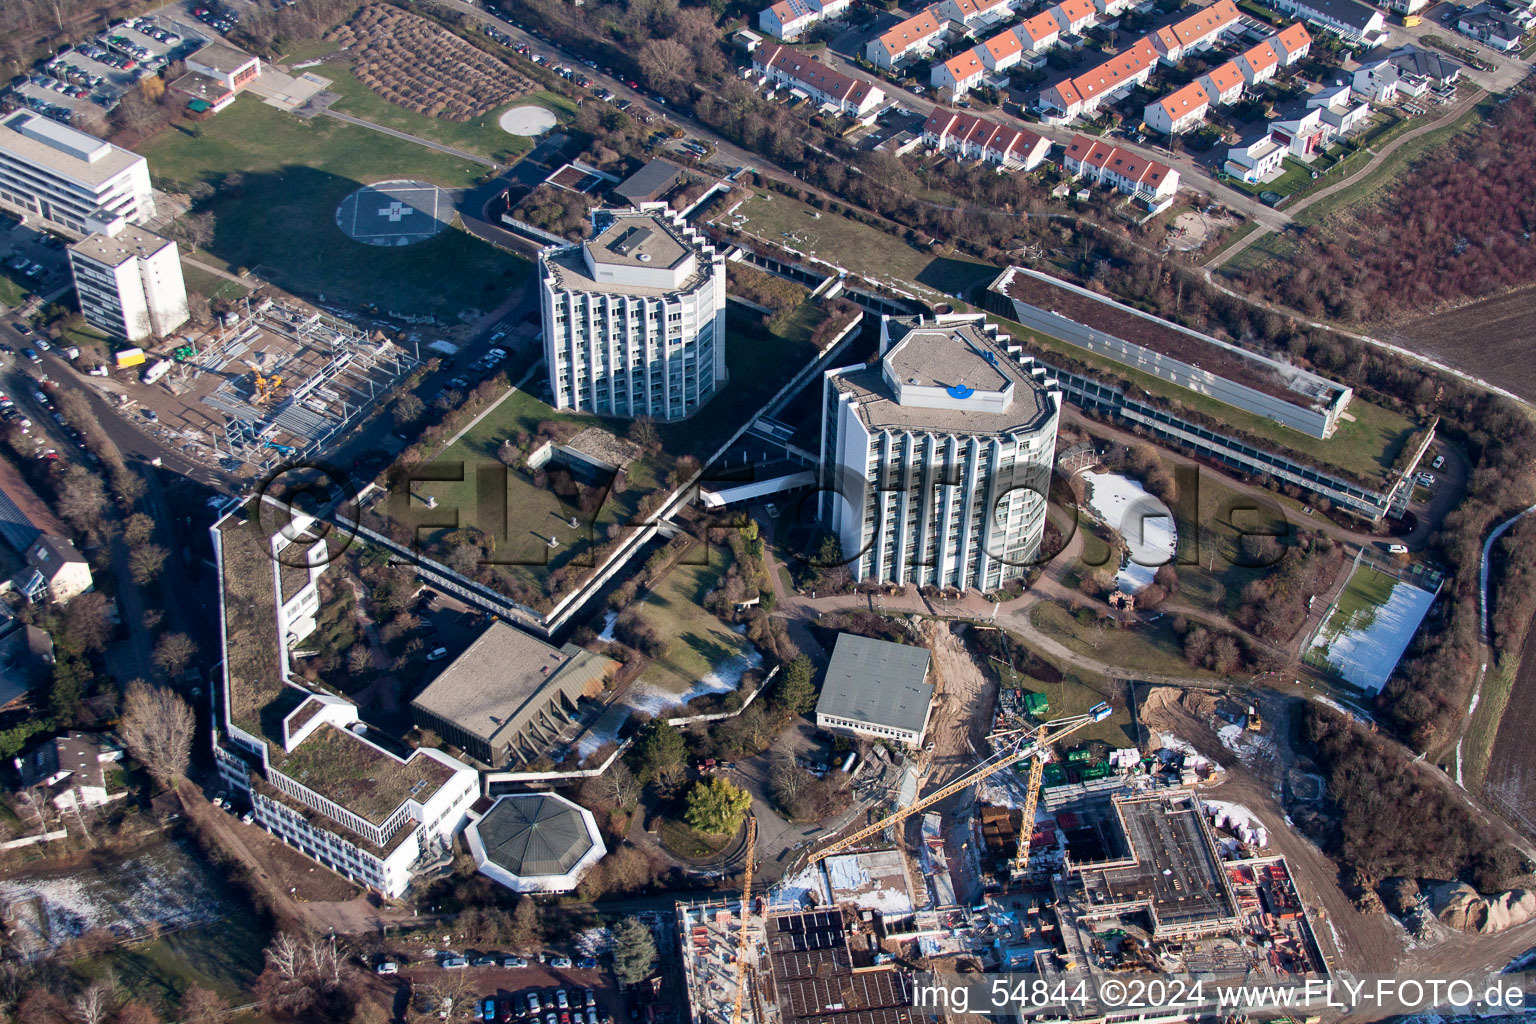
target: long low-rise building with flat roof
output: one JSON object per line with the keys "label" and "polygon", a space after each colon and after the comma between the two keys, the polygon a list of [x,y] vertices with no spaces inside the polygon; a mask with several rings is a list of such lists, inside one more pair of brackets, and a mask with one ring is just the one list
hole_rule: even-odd
{"label": "long low-rise building with flat roof", "polygon": [[491,768],[535,759],[547,753],[574,716],[581,698],[599,695],[615,663],[571,643],[558,649],[505,623],[494,622],[411,702],[413,720]]}
{"label": "long low-rise building with flat roof", "polygon": [[83,235],[99,232],[113,234],[125,224],[145,224],[155,213],[147,161],[141,156],[76,129],[27,110],[18,110],[0,119],[0,204],[41,218],[47,223]]}
{"label": "long low-rise building with flat roof", "polygon": [[1106,358],[1320,439],[1332,435],[1353,394],[1350,388],[1304,370],[1189,329],[1040,272],[1012,267],[995,282],[993,289],[1013,302],[1013,319]]}

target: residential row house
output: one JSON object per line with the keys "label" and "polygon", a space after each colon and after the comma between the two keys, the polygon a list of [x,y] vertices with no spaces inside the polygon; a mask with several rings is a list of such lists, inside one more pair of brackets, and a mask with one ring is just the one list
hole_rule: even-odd
{"label": "residential row house", "polygon": [[885,93],[876,85],[839,73],[804,53],[784,45],[762,48],[753,55],[754,69],[767,80],[794,89],[802,90],[818,103],[836,108],[839,113],[852,118],[863,118],[877,109],[885,101]]}
{"label": "residential row house", "polygon": [[841,17],[851,5],[852,0],[780,0],[760,12],[758,20],[759,28],[782,41],[793,41],[799,38],[811,27],[821,21]]}
{"label": "residential row house", "polygon": [[[1020,63],[1027,54],[1039,54],[1055,45],[1062,36],[1078,32],[1097,22],[1102,13],[1093,0],[1062,0],[1058,4],[1016,25],[999,32],[970,49],[932,67],[930,81],[933,88],[948,91],[951,98],[958,99],[991,75],[1005,71]],[[961,20],[956,15],[963,5],[970,4],[975,0],[946,0],[936,8],[953,22]],[[1111,6],[1122,9],[1130,0],[1108,0]]]}
{"label": "residential row house", "polygon": [[933,50],[944,35],[946,22],[939,19],[936,5],[899,23],[866,44],[865,57],[878,67],[889,69],[904,61],[917,56],[925,56]]}
{"label": "residential row house", "polygon": [[1456,26],[1459,32],[1503,52],[1508,52],[1519,49],[1523,36],[1521,21],[1513,15],[1484,3],[1469,9],[1463,8],[1457,19]]}
{"label": "residential row house", "polygon": [[923,141],[932,149],[964,159],[980,160],[996,165],[1005,170],[1031,170],[1043,163],[1051,150],[1051,141],[1035,133],[996,123],[981,117],[936,108],[923,127]]}
{"label": "residential row house", "polygon": [[1160,56],[1168,63],[1178,63],[1187,54],[1208,49],[1226,32],[1238,26],[1240,15],[1232,0],[1218,0],[1209,6],[1186,18],[1157,30],[1149,37]]}
{"label": "residential row house", "polygon": [[1266,5],[1280,12],[1332,32],[1348,43],[1370,47],[1385,44],[1390,36],[1383,11],[1356,0],[1262,0]]}
{"label": "residential row house", "polygon": [[1041,91],[1038,100],[1039,106],[1049,114],[1056,114],[1059,121],[1069,121],[1081,116],[1092,116],[1105,101],[1122,97],[1147,80],[1156,66],[1159,56],[1150,40],[1144,37],[1134,44],[1095,68],[1077,77],[1064,80]]}
{"label": "residential row house", "polygon": [[1068,145],[1063,160],[1064,169],[1074,178],[1085,178],[1113,188],[1156,209],[1165,204],[1179,189],[1179,175],[1177,171],[1158,162],[1111,145],[1101,140],[1076,135]]}
{"label": "residential row house", "polygon": [[1201,125],[1211,107],[1229,105],[1240,100],[1246,86],[1259,84],[1272,78],[1280,66],[1290,65],[1310,51],[1310,38],[1303,25],[1296,23],[1201,76],[1168,96],[1146,105],[1142,120],[1153,130],[1165,135],[1180,134]]}

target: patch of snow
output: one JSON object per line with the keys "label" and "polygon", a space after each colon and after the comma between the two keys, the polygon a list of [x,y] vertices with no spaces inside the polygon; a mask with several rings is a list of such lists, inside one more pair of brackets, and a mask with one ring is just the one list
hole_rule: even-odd
{"label": "patch of snow", "polygon": [[1343,943],[1334,923],[1332,916],[1328,916],[1327,921],[1336,951],[1342,954],[1345,950],[1345,946]]}
{"label": "patch of snow", "polygon": [[1085,475],[1088,486],[1088,504],[1099,517],[1125,539],[1130,561],[1116,574],[1116,583],[1124,592],[1135,593],[1152,583],[1157,569],[1171,561],[1176,551],[1177,539],[1175,520],[1166,505],[1129,477],[1112,473]]}
{"label": "patch of snow", "polygon": [[66,877],[29,878],[25,876],[0,881],[0,903],[35,899],[41,907],[41,925],[47,933],[32,937],[35,944],[51,948],[94,929],[125,930],[134,935],[144,934],[151,925],[166,928],[181,928],[215,922],[225,916],[226,906],[218,897],[208,876],[180,845],[169,844],[146,855],[123,860],[110,870],[77,873]]}
{"label": "patch of snow", "polygon": [[605,613],[603,628],[598,635],[598,639],[605,642],[613,642],[615,638],[614,633],[615,624],[620,613],[615,609]]}
{"label": "patch of snow", "polygon": [[773,895],[775,904],[785,903],[794,906],[808,906],[807,896],[818,906],[825,906],[832,902],[820,864],[807,867],[794,876],[782,880],[775,889]]}
{"label": "patch of snow", "polygon": [[637,683],[631,686],[621,702],[636,710],[657,715],[683,705],[702,695],[724,693],[736,690],[746,672],[761,665],[762,654],[749,645],[744,652],[727,659],[685,691],[674,692],[646,683]]}
{"label": "patch of snow", "polygon": [[601,927],[593,927],[580,932],[574,939],[573,944],[577,952],[582,955],[597,958],[612,950],[614,943],[614,937],[611,930]]}
{"label": "patch of snow", "polygon": [[1224,770],[1220,764],[1201,754],[1188,742],[1171,733],[1159,733],[1155,735],[1158,748],[1156,752],[1162,762],[1167,763],[1174,760],[1174,755],[1183,755],[1184,764],[1198,771],[1207,767],[1211,772],[1220,772]]}

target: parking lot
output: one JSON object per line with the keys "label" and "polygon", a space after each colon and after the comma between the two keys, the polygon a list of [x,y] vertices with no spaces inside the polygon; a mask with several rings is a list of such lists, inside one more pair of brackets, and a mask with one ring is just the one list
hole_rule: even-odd
{"label": "parking lot", "polygon": [[[488,955],[501,964],[510,953],[466,951],[457,958],[470,962],[463,968],[445,968],[438,964],[450,961],[448,955],[399,967],[398,977],[410,986],[417,1009],[429,1012],[428,1003],[440,1005],[443,995],[453,999],[453,1018],[483,1019],[484,1000],[494,1000],[494,1021],[520,1021],[532,1024],[588,1024],[609,1024],[630,1019],[627,1005],[613,978],[600,968],[557,968],[529,957],[528,967],[474,966],[475,961]],[[539,1009],[532,1011],[529,996],[537,997]],[[567,1007],[559,1007],[559,994],[564,993]],[[587,992],[592,993],[592,1006],[587,1006]]]}
{"label": "parking lot", "polygon": [[11,92],[20,103],[43,114],[66,122],[99,120],[117,104],[122,94],[142,80],[202,46],[213,33],[192,31],[179,16],[179,9],[173,8],[164,12],[117,23],[108,29],[61,50],[57,55],[11,86]]}

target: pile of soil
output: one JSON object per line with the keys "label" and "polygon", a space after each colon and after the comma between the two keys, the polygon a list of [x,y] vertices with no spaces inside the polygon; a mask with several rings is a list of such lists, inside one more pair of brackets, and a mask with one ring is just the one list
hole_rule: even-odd
{"label": "pile of soil", "polygon": [[1525,889],[1510,890],[1487,899],[1465,882],[1453,882],[1436,887],[1432,892],[1432,906],[1438,919],[1449,927],[1470,934],[1494,934],[1523,923],[1536,916],[1536,895]]}

